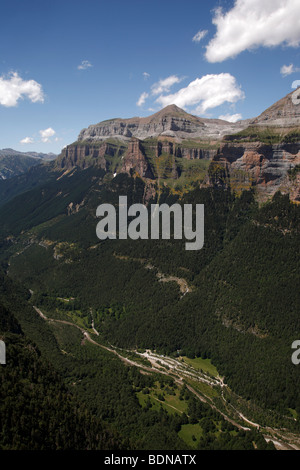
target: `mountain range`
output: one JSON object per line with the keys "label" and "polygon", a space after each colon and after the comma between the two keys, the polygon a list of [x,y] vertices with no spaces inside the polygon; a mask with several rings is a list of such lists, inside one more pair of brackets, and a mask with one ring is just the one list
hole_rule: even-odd
{"label": "mountain range", "polygon": [[222,139],[224,135],[236,133],[247,128],[248,126],[273,127],[284,129],[291,129],[300,125],[300,113],[299,106],[293,103],[292,98],[295,94],[295,90],[270,107],[259,116],[252,119],[242,120],[232,123],[219,119],[211,119],[194,116],[181,109],[175,105],[170,105],[148,117],[140,118],[120,119],[120,118],[108,120],[92,125],[81,131],[78,137],[78,141],[98,142],[110,138],[116,138],[125,141],[133,137],[135,137],[141,140],[154,137],[172,137],[179,141],[182,139]]}
{"label": "mountain range", "polygon": [[228,186],[237,191],[244,189],[255,188],[260,199],[265,201],[279,190],[290,195],[294,201],[300,201],[298,168],[300,163],[300,116],[299,105],[293,103],[294,91],[269,108],[256,118],[232,123],[221,120],[200,118],[189,114],[175,105],[171,105],[146,118],[114,119],[90,126],[79,133],[78,140],[64,149],[58,158],[57,165],[68,170],[76,166],[83,168],[95,165],[113,174],[124,172],[131,174],[135,173],[148,180],[163,180],[174,188],[181,190],[187,183],[201,180],[202,184],[208,184]]}
{"label": "mountain range", "polygon": [[[11,426],[8,417],[13,416],[13,431],[0,434],[0,449],[81,448],[185,450],[222,449],[300,449],[300,427],[299,368],[291,360],[291,346],[299,337],[299,285],[300,281],[299,244],[300,225],[299,170],[300,135],[298,109],[290,94],[256,118],[234,124],[218,120],[205,120],[191,115],[172,105],[148,118],[106,121],[81,131],[77,141],[67,146],[56,159],[33,166],[19,175],[0,181],[0,337],[7,345],[8,368],[2,368],[0,413],[6,417],[5,427]],[[204,248],[186,252],[184,240],[171,239],[145,240],[98,240],[96,233],[98,204],[112,204],[118,213],[120,195],[127,196],[128,204],[204,204]]]}
{"label": "mountain range", "polygon": [[50,153],[47,154],[34,152],[20,152],[10,148],[0,150],[0,179],[4,180],[21,174],[27,171],[31,167],[39,164],[44,161],[50,161],[55,159],[57,155]]}
{"label": "mountain range", "polygon": [[206,119],[191,115],[175,105],[169,105],[151,116],[143,118],[120,119],[120,118],[103,121],[98,124],[89,126],[88,128],[81,131],[78,137],[78,141],[87,141],[92,142],[104,140],[108,138],[115,138],[126,141],[133,137],[143,140],[152,137],[166,136],[176,138],[179,142],[180,139],[219,138],[226,134],[243,129],[247,125],[243,122],[234,124],[218,119]]}

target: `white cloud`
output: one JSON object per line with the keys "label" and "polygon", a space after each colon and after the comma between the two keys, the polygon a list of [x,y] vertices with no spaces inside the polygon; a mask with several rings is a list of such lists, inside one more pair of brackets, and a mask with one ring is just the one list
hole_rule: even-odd
{"label": "white cloud", "polygon": [[282,45],[293,47],[299,46],[300,42],[300,0],[236,0],[232,9],[227,12],[223,12],[222,8],[215,9],[215,15],[212,21],[217,29],[215,36],[209,43],[206,49],[206,58],[210,63],[221,62],[229,58],[233,58],[245,50],[251,50],[260,46],[271,47]]}
{"label": "white cloud", "polygon": [[225,114],[227,115],[223,115],[219,116],[219,119],[227,121],[232,123],[236,123],[237,121],[242,120],[242,115],[240,114],[233,114],[235,115]]}
{"label": "white cloud", "polygon": [[150,74],[146,72],[143,72],[143,76],[146,81],[148,78],[150,78]]}
{"label": "white cloud", "polygon": [[92,65],[88,60],[83,60],[80,65],[78,65],[77,69],[80,70],[85,70],[93,66]]}
{"label": "white cloud", "polygon": [[146,100],[149,96],[150,95],[146,92],[142,93],[139,99],[136,104],[140,107],[140,106],[144,105],[144,104]]}
{"label": "white cloud", "polygon": [[290,64],[289,66],[285,65],[282,66],[280,70],[281,75],[284,77],[285,77],[292,74],[300,71],[300,69],[294,66],[294,64]]}
{"label": "white cloud", "polygon": [[180,83],[183,79],[176,76],[175,74],[164,79],[159,80],[158,82],[152,85],[151,90],[153,95],[157,95],[162,93],[169,92],[171,87],[176,83]]}
{"label": "white cloud", "polygon": [[39,133],[41,137],[41,139],[43,143],[47,143],[50,142],[50,138],[57,133],[50,127],[44,130],[40,130]]}
{"label": "white cloud", "polygon": [[34,103],[39,102],[44,102],[44,96],[42,88],[40,84],[33,80],[24,80],[15,72],[11,72],[7,78],[3,76],[0,77],[0,105],[7,107],[12,107],[17,106],[19,100],[27,97],[30,101]]}
{"label": "white cloud", "polygon": [[209,32],[206,30],[200,30],[192,39],[193,42],[197,42],[197,43],[201,41],[206,35]]}
{"label": "white cloud", "polygon": [[293,73],[294,73],[295,69],[294,71],[294,65],[292,64],[288,65],[290,66],[284,65],[282,66],[280,70],[280,72],[284,77],[289,75]]}
{"label": "white cloud", "polygon": [[30,137],[26,137],[19,142],[22,144],[30,144],[34,143],[34,139]]}
{"label": "white cloud", "polygon": [[209,109],[219,106],[226,102],[233,103],[237,102],[245,97],[244,93],[237,83],[235,77],[227,73],[222,73],[218,75],[206,75],[193,81],[186,87],[173,94],[167,95],[162,95],[158,97],[157,102],[165,107],[166,105],[174,104],[182,108],[189,106],[197,106],[195,112],[198,114],[203,114]]}

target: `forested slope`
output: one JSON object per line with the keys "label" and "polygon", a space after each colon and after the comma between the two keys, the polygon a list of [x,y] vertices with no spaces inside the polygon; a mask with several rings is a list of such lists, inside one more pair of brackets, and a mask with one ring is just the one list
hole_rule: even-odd
{"label": "forested slope", "polygon": [[[289,419],[293,431],[298,429],[300,407],[298,390],[299,370],[291,361],[291,343],[299,337],[299,207],[278,193],[269,203],[259,207],[251,190],[239,196],[225,189],[198,188],[181,197],[165,188],[152,202],[205,204],[205,244],[202,250],[189,252],[184,249],[185,240],[107,240],[101,243],[96,236],[96,207],[105,201],[117,205],[119,195],[128,195],[128,204],[144,201],[145,181],[120,174],[107,184],[103,179],[103,173],[88,169],[46,184],[13,199],[0,209],[2,247],[1,252],[2,265],[10,277],[35,293],[26,299],[57,318],[66,314],[87,328],[91,328],[92,321],[104,340],[117,347],[151,349],[167,355],[210,358],[226,382],[235,392],[266,410],[272,410],[275,416],[266,418],[263,411],[258,412],[262,423],[281,424],[281,416]],[[41,347],[66,377],[78,375],[68,356],[62,357],[55,345],[58,337],[41,325],[42,320],[31,314],[25,317],[20,311],[19,316],[36,342],[42,334]],[[94,372],[90,371],[85,377],[86,386],[79,385],[80,395],[87,403],[91,402]],[[124,412],[113,410],[107,419],[108,403],[102,408],[100,403],[92,409],[101,409],[99,416],[117,423]],[[129,384],[123,401],[136,379],[128,373],[122,381]],[[112,366],[103,368],[103,377],[115,383],[115,378],[107,378]],[[184,296],[179,287],[181,280],[190,287]],[[179,447],[174,426],[172,436],[167,437]],[[139,405],[133,400],[127,411]],[[142,418],[137,410],[137,423]],[[66,331],[58,333],[65,338]]]}

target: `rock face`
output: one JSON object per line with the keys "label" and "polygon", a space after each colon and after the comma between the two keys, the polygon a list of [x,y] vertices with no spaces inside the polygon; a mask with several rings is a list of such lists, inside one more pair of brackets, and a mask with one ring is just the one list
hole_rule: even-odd
{"label": "rock face", "polygon": [[197,143],[194,148],[191,144],[185,146],[184,141],[181,143],[177,143],[172,140],[168,140],[142,141],[134,137],[125,144],[120,143],[116,144],[106,141],[94,142],[77,142],[66,147],[62,152],[56,162],[56,166],[68,170],[74,167],[84,169],[90,166],[96,166],[106,170],[110,170],[114,173],[124,172],[130,175],[137,174],[144,178],[151,179],[155,179],[155,174],[153,170],[153,162],[150,157],[155,159],[160,157],[169,156],[173,158],[168,163],[172,166],[166,169],[171,178],[177,179],[180,175],[180,169],[175,160],[182,159],[192,160],[201,159],[212,159],[216,151],[208,148],[201,148],[201,144]]}
{"label": "rock face", "polygon": [[[187,163],[182,160],[211,160],[207,178],[208,185],[228,186],[237,191],[256,187],[262,199],[270,197],[278,190],[290,193],[292,199],[300,201],[299,169],[300,159],[300,89],[291,93],[270,107],[255,119],[239,122],[235,124],[220,120],[204,119],[191,115],[174,105],[169,106],[147,118],[116,119],[105,121],[82,130],[76,142],[65,149],[57,160],[57,165],[63,168],[69,169],[75,166],[82,168],[95,165],[115,175],[121,172],[131,175],[138,175],[153,185],[155,180],[178,179],[187,168],[205,168],[196,162]],[[184,178],[191,178],[191,173],[184,173]],[[200,170],[199,176],[203,179],[203,174]],[[270,133],[267,128],[274,128]]]}
{"label": "rock face", "polygon": [[267,145],[257,142],[255,143],[233,144],[227,144],[221,145],[211,164],[209,178],[211,184],[219,186],[229,185],[236,190],[246,189],[255,186],[261,194],[269,197],[279,190],[290,193],[293,185],[292,196],[293,200],[299,200],[299,186],[297,186],[298,176],[296,174],[293,183],[289,176],[290,172],[300,164],[300,143]]}
{"label": "rock face", "polygon": [[[159,157],[168,157],[165,162],[165,174],[169,174],[171,178],[176,179],[180,177],[181,171],[178,164],[179,159],[195,160],[196,159],[212,159],[217,150],[203,149],[200,147],[185,147],[184,142],[179,144],[169,140],[151,142],[147,141],[141,141],[136,138],[132,138],[128,144],[128,150],[122,158],[123,161],[121,171],[130,174],[136,173],[145,178],[155,179],[155,173],[153,170],[153,159],[159,159]],[[152,163],[149,159],[148,156],[152,156]]]}
{"label": "rock face", "polygon": [[206,119],[197,117],[187,113],[175,105],[170,105],[158,112],[146,118],[116,119],[101,122],[98,124],[89,126],[88,128],[81,131],[78,137],[78,141],[86,141],[91,142],[105,140],[111,138],[116,138],[125,141],[129,141],[133,136],[142,140],[152,137],[165,136],[176,138],[180,141],[182,139],[190,139],[209,138],[220,139],[223,135],[242,130],[248,125],[248,121],[241,121],[238,123],[230,123],[226,121],[215,119]]}
{"label": "rock face", "polygon": [[121,156],[126,147],[111,144],[103,142],[101,145],[85,144],[86,145],[78,144],[73,144],[64,148],[56,163],[58,167],[68,169],[72,168],[76,166],[83,169],[93,165],[106,170],[109,168],[109,162],[107,157]]}
{"label": "rock face", "polygon": [[142,177],[146,178],[155,179],[150,165],[147,159],[143,148],[140,141],[134,138],[129,142],[127,151],[123,159],[122,170],[120,171],[127,173],[131,175],[135,173]]}
{"label": "rock face", "polygon": [[173,141],[167,140],[162,141],[158,140],[155,144],[147,143],[142,144],[145,146],[156,156],[154,157],[159,157],[164,154],[172,155],[179,158],[184,158],[189,160],[202,159],[211,159],[215,154],[215,150],[201,148],[201,145],[196,146],[188,146],[183,142],[179,144]]}
{"label": "rock face", "polygon": [[250,126],[261,126],[285,128],[298,127],[300,126],[300,87],[298,89],[292,92],[285,97],[280,100],[263,112],[261,115],[254,119],[250,120]]}

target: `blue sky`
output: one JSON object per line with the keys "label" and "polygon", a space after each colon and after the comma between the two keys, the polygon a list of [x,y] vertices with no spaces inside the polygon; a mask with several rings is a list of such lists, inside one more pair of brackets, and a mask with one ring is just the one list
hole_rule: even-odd
{"label": "blue sky", "polygon": [[97,122],[115,117],[147,116],[173,102],[187,111],[200,116],[216,118],[221,117],[233,120],[254,117],[291,91],[293,82],[300,79],[300,0],[214,0],[210,1],[192,0],[121,0],[52,0],[47,2],[39,0],[1,0],[0,56],[0,148],[11,147],[21,151],[60,152],[62,147],[76,140],[81,129]]}

